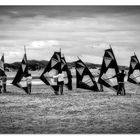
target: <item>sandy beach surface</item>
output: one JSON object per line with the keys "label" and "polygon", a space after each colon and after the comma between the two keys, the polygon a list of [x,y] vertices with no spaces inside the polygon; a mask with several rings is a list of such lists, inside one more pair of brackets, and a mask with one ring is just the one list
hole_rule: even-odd
{"label": "sandy beach surface", "polygon": [[28,95],[23,91],[11,85],[8,85],[7,90],[8,92],[4,94],[0,94],[0,133],[7,134],[69,134],[98,134],[105,133],[103,134],[130,133],[140,133],[140,89],[139,87],[129,83],[125,83],[126,91],[126,96],[116,96],[116,93],[111,90],[104,88],[105,92],[94,92],[73,87],[73,91],[68,91],[65,87],[64,95],[55,96],[51,89],[45,85],[39,84],[40,85],[35,84],[32,88],[32,94]]}

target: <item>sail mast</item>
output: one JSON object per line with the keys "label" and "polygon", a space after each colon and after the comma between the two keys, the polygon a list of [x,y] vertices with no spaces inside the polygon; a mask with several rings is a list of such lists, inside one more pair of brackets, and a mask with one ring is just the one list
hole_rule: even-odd
{"label": "sail mast", "polygon": [[80,60],[81,60],[79,56],[76,57]]}
{"label": "sail mast", "polygon": [[24,51],[26,55],[26,46],[24,44]]}

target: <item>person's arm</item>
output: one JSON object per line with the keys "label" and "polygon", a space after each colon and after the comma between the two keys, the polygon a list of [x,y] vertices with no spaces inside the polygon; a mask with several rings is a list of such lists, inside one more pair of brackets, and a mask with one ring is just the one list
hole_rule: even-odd
{"label": "person's arm", "polygon": [[30,76],[29,79],[32,80],[32,76]]}
{"label": "person's arm", "polygon": [[108,80],[114,78],[118,76],[118,74],[115,75],[109,78],[108,78],[104,80]]}
{"label": "person's arm", "polygon": [[118,72],[117,74],[112,77],[113,78],[117,77],[119,74]]}
{"label": "person's arm", "polygon": [[114,78],[118,76],[116,75],[113,76],[113,77],[110,78]]}
{"label": "person's arm", "polygon": [[28,78],[28,82],[31,83],[32,83],[32,76],[29,76]]}
{"label": "person's arm", "polygon": [[22,81],[26,81],[27,79],[28,78],[24,77],[20,80]]}

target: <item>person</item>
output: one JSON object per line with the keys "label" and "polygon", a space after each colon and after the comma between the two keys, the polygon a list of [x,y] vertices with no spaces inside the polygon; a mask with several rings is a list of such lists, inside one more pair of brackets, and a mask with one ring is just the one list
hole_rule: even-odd
{"label": "person", "polygon": [[2,82],[3,92],[6,93],[6,86],[7,76],[6,75],[2,77]]}
{"label": "person", "polygon": [[124,70],[120,70],[122,71],[111,78],[117,77],[118,79],[118,86],[117,95],[120,95],[118,94],[122,95],[126,95],[124,84],[124,79],[126,74],[125,74]]}
{"label": "person", "polygon": [[[100,90],[98,91],[103,92],[104,91],[103,86],[102,84],[99,84],[100,88]],[[100,71],[100,70],[99,68],[97,72],[97,73],[99,77]]]}
{"label": "person", "polygon": [[[59,88],[58,92],[60,89],[60,94],[63,95],[63,91],[64,81],[64,76],[63,72],[60,72],[58,75],[54,76],[53,77],[53,78],[57,78],[58,80],[58,84]],[[54,93],[57,95],[59,93]]]}
{"label": "person", "polygon": [[27,74],[26,76],[27,88],[27,93],[30,94],[31,94],[31,90],[32,82],[32,78],[31,74]]}
{"label": "person", "polygon": [[2,77],[0,77],[0,93],[2,93]]}
{"label": "person", "polygon": [[103,90],[103,86],[104,85],[100,84],[100,92],[101,92],[105,91]]}

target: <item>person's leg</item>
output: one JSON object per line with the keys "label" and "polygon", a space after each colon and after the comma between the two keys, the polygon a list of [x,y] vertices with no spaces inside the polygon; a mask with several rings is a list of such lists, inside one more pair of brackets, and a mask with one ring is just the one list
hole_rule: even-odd
{"label": "person's leg", "polygon": [[120,94],[120,90],[118,90],[117,93],[118,96]]}
{"label": "person's leg", "polygon": [[117,90],[117,96],[119,94],[119,90]]}
{"label": "person's leg", "polygon": [[32,90],[31,91],[32,85],[31,83],[30,86],[30,94]]}
{"label": "person's leg", "polygon": [[60,86],[58,82],[58,89],[57,89],[54,91],[55,95],[59,95],[58,92],[59,94],[59,90]]}
{"label": "person's leg", "polygon": [[103,92],[103,87],[100,83],[100,92]]}
{"label": "person's leg", "polygon": [[124,88],[124,95],[126,95],[125,86]]}
{"label": "person's leg", "polygon": [[60,90],[60,94],[63,95],[63,82],[60,82],[59,84]]}
{"label": "person's leg", "polygon": [[124,97],[126,94],[124,85],[123,86],[124,95],[123,93]]}
{"label": "person's leg", "polygon": [[28,94],[31,94],[31,84],[28,84]]}
{"label": "person's leg", "polygon": [[122,82],[121,87],[121,92],[122,94],[120,95],[125,95],[125,93],[124,84]]}
{"label": "person's leg", "polygon": [[2,90],[1,90],[3,94],[4,92],[4,84],[2,84]]}
{"label": "person's leg", "polygon": [[61,95],[63,95],[63,85],[64,85],[62,81],[61,88]]}
{"label": "person's leg", "polygon": [[61,96],[63,94],[62,91],[63,93],[62,88],[62,82],[60,85],[60,92]]}
{"label": "person's leg", "polygon": [[121,95],[121,82],[119,85],[119,95]]}
{"label": "person's leg", "polygon": [[120,91],[121,95],[123,95],[123,91],[124,93],[122,84],[121,82],[121,86]]}
{"label": "person's leg", "polygon": [[4,90],[3,88],[5,94],[6,92],[6,84],[4,84],[3,86]]}
{"label": "person's leg", "polygon": [[4,93],[4,89],[2,84],[1,89],[1,93]]}
{"label": "person's leg", "polygon": [[0,93],[2,93],[2,86],[0,86]]}
{"label": "person's leg", "polygon": [[121,94],[120,93],[120,84],[118,84],[117,95]]}
{"label": "person's leg", "polygon": [[54,91],[55,95],[57,95],[57,93],[58,92]]}
{"label": "person's leg", "polygon": [[27,86],[27,93],[30,94],[30,87],[28,83]]}
{"label": "person's leg", "polygon": [[104,91],[103,86],[102,84],[102,93]]}
{"label": "person's leg", "polygon": [[122,95],[122,87],[121,83],[119,83],[118,94],[118,95]]}
{"label": "person's leg", "polygon": [[122,88],[120,83],[119,86],[119,94],[122,95]]}

